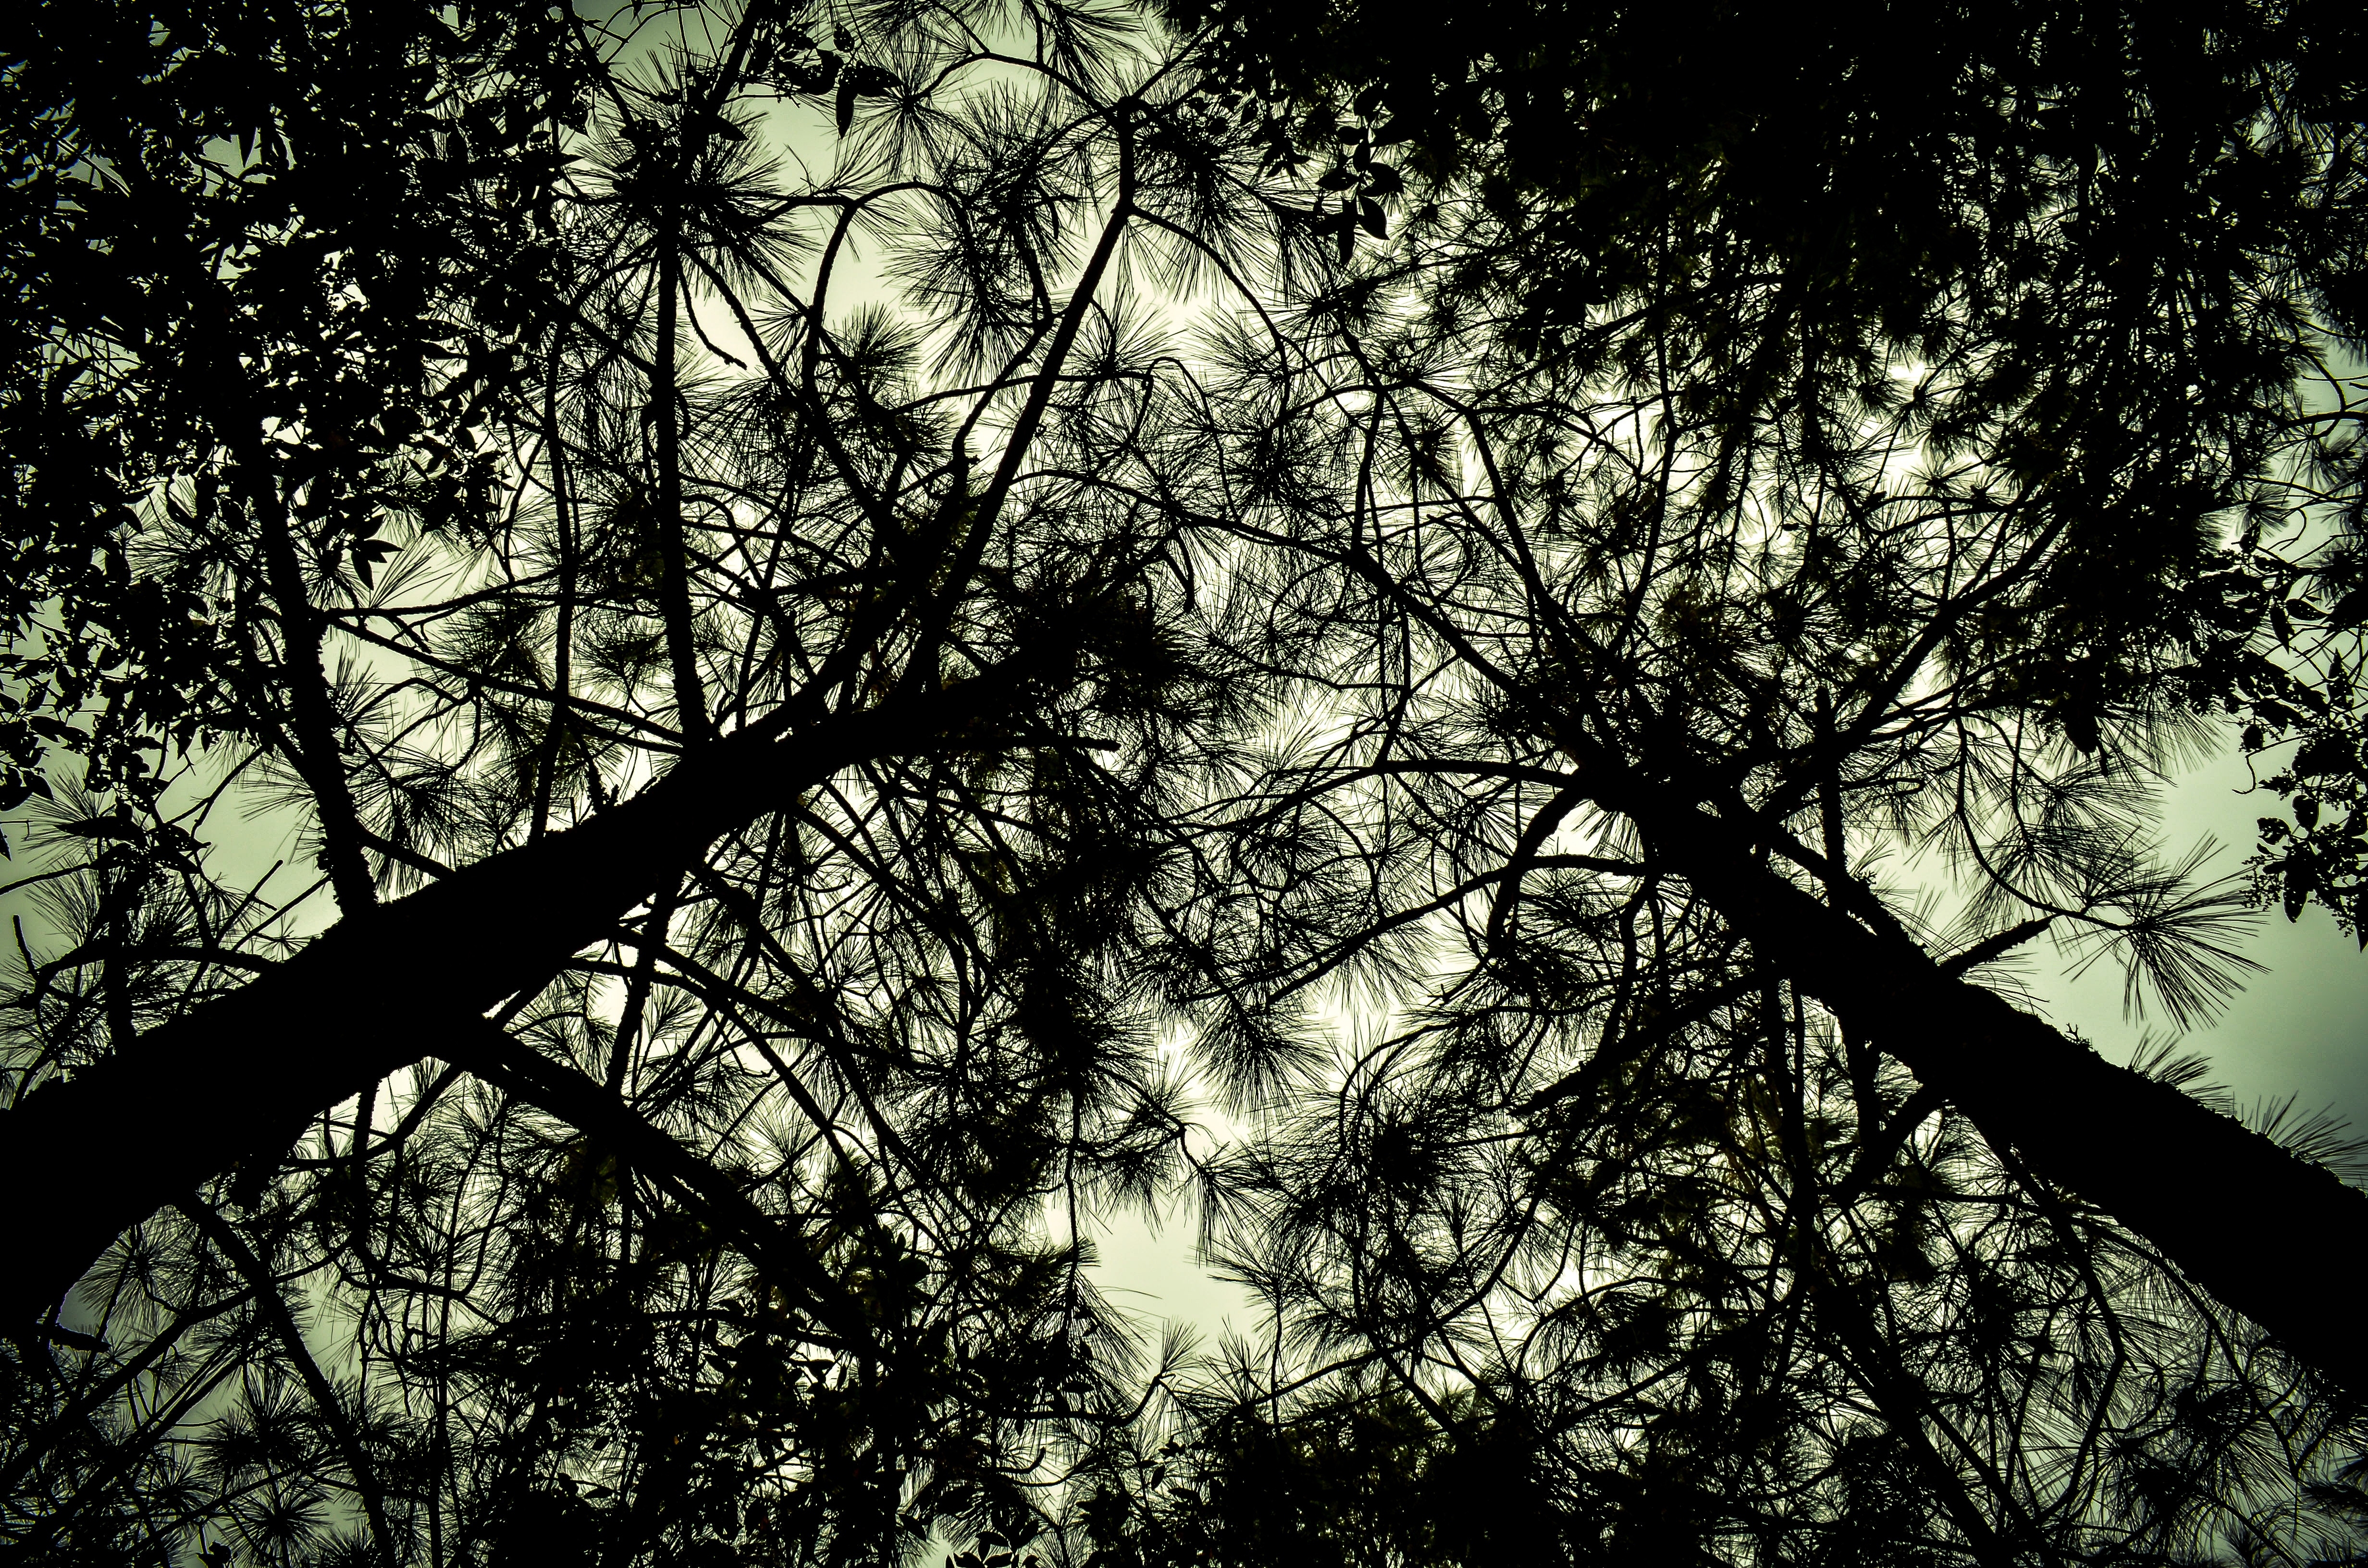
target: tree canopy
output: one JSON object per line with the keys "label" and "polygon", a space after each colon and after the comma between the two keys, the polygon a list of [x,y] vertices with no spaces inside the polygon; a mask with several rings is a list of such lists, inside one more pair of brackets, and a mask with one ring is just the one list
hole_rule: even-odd
{"label": "tree canopy", "polygon": [[[2358,1297],[2368,1209],[2326,1123],[2240,1120],[2171,1052],[2068,1036],[2033,1011],[2010,965],[2034,941],[2126,967],[2132,1009],[2189,1028],[2241,984],[2254,909],[2318,901],[2365,933],[2361,707],[2362,85],[2356,17],[2280,6],[1983,6],[1884,20],[1486,1],[1417,32],[1355,6],[273,5],[51,7],[6,57],[10,685],[0,718],[19,921],[0,1178],[21,1199],[7,1286],[0,1540],[24,1561],[774,1562],[1349,1563],[2355,1561],[2368,1517]],[[1267,1313],[1254,1339],[1159,1350],[1096,1289],[1096,1217],[1182,1205]],[[2285,803],[2239,878],[2158,840],[2154,813],[2183,760],[2233,744]],[[293,864],[248,864],[238,813],[300,840]]]}

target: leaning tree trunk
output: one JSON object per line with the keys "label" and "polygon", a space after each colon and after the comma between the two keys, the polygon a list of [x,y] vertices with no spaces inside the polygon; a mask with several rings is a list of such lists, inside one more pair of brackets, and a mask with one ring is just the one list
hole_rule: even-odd
{"label": "leaning tree trunk", "polygon": [[640,795],[578,825],[472,864],[402,900],[355,913],[262,978],[153,1030],[66,1079],[49,1081],[0,1117],[0,1191],[12,1199],[8,1267],[0,1270],[0,1325],[18,1329],[52,1308],[119,1233],[244,1161],[276,1162],[313,1119],[403,1067],[433,1056],[467,1060],[481,1050],[482,1013],[524,987],[541,985],[715,840],[841,769],[871,757],[916,752],[1010,701],[1018,659],[978,679],[857,713],[818,714],[789,734],[788,711],[704,748]]}
{"label": "leaning tree trunk", "polygon": [[2368,1344],[2353,1316],[2368,1290],[2368,1194],[2170,1085],[2116,1064],[1984,987],[1954,977],[1906,936],[1877,933],[1768,869],[1739,828],[1589,754],[1568,781],[1598,803],[1636,822],[1660,866],[1680,876],[1787,979],[1830,1008],[1844,1027],[1881,1046],[1965,1115],[1993,1145],[2012,1150],[2032,1174],[2108,1213],[2222,1302],[2242,1313],[2357,1397],[2368,1399]]}

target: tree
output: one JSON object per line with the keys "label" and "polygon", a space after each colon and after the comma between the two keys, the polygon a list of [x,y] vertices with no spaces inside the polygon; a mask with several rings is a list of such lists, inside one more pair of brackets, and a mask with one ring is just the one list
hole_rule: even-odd
{"label": "tree", "polygon": [[[2112,9],[1941,13],[1925,31],[1752,33],[1781,93],[1616,10],[1508,65],[1494,43],[1343,64],[1222,12],[1184,58],[1096,10],[651,6],[623,14],[125,10],[99,52],[51,28],[8,76],[23,333],[13,346],[20,773],[42,811],[55,944],[28,956],[0,1177],[56,1192],[21,1241],[6,1478],[13,1545],[67,1562],[161,1549],[258,1558],[882,1559],[942,1526],[998,1568],[1025,1550],[1136,1560],[1809,1557],[1837,1561],[2167,1560],[2222,1542],[2327,1555],[2355,1508],[2357,1350],[2277,1291],[2352,1280],[2360,1197],[2317,1165],[2326,1134],[2272,1140],[2014,1011],[1992,965],[2051,931],[2132,959],[2135,993],[2183,1022],[2229,983],[2243,899],[2148,842],[2153,776],[2223,710],[2306,741],[2277,895],[2349,898],[2346,826],[2320,809],[2354,766],[2357,552],[2307,531],[2351,503],[2356,131],[2314,24],[2233,13],[2199,33]],[[1079,1211],[1193,1166],[1278,1337],[1210,1384],[1133,1355],[1083,1271]],[[1238,1158],[1201,1159],[1146,1033],[1189,1009],[1199,1070],[1275,1130]],[[301,819],[319,885],[250,892],[203,843],[209,813],[243,799]],[[1874,856],[1906,840],[1964,873],[1958,931],[1935,933]],[[1309,1006],[1328,985],[1384,1021],[1334,1075]],[[1209,281],[1241,316],[1197,342],[1167,329]],[[905,308],[848,309],[848,275],[879,252]],[[1199,65],[1298,99],[1287,119],[1212,91]],[[403,196],[391,226],[346,198],[366,176]],[[40,742],[86,764],[82,790],[48,784]],[[1494,40],[1528,14],[1487,6],[1453,18]]]}
{"label": "tree", "polygon": [[[2198,372],[2194,428],[2230,442],[2234,472],[2275,446],[2334,519],[2360,522],[2357,392],[2342,372],[2368,332],[2351,137],[2361,118],[2367,43],[2353,8],[2303,3],[2182,9],[2084,4],[1928,7],[1909,28],[1849,6],[1804,19],[1752,7],[1562,6],[1548,0],[1481,0],[1417,30],[1348,0],[1180,0],[1168,9],[1205,28],[1212,80],[1243,105],[1276,162],[1314,171],[1342,203],[1327,221],[1344,243],[1415,177],[1463,180],[1500,222],[1505,253],[1485,279],[1502,328],[1532,350],[1563,351],[1612,300],[1644,286],[1724,355],[1730,419],[1746,419],[1853,363],[1869,339],[1910,339],[1950,292],[1987,302],[2016,377],[2043,363],[2087,376],[2088,405],[2025,400],[2024,423],[2043,451],[2078,452],[2081,432],[2048,425],[2142,414],[2152,389],[2112,378],[2157,356]],[[2350,672],[2287,636],[2281,667],[2216,668],[2205,678],[2250,722],[2241,733],[2294,810],[2263,837],[2260,887],[2294,915],[2312,896],[2359,926],[2358,735],[2342,710]],[[2064,291],[2059,309],[2016,323],[2000,311],[2004,246],[2020,234],[2015,264]],[[2356,562],[2340,552],[2270,586],[2360,611]],[[2068,681],[2048,698],[2077,733],[2087,733],[2102,694]],[[2283,405],[2297,371],[2311,377],[2307,439],[2261,415]],[[1781,273],[1788,288],[1742,319],[1725,319],[1737,290]],[[2071,226],[2034,243],[2017,222],[2070,211]],[[2231,331],[2232,312],[2273,297],[2275,321]],[[1697,285],[1670,291],[1667,280],[1699,270]]]}
{"label": "tree", "polygon": [[[1840,23],[1694,81],[1702,49],[1656,57],[1646,13],[1594,12],[1516,65],[1410,39],[1395,58],[1417,77],[1475,67],[1474,109],[1428,105],[1326,10],[1242,10],[1250,55],[1273,19],[1302,17],[1349,55],[1275,69],[1304,94],[1281,125],[1360,224],[1402,178],[1384,149],[1417,137],[1396,241],[1241,336],[1202,430],[1201,513],[1243,540],[1240,621],[1213,629],[1300,685],[1303,726],[1277,745],[1193,929],[1225,959],[1229,1038],[1292,1037],[1328,986],[1380,1014],[1242,1178],[1231,1252],[1306,1355],[1251,1377],[1232,1412],[1296,1443],[1352,1396],[1343,1367],[1417,1404],[1446,1453],[1509,1429],[1542,1446],[1570,1551],[1655,1554],[1996,1562],[2314,1547],[2343,1533],[2364,1368],[2336,1303],[2356,1296],[2368,1201],[2321,1164],[2343,1151],[2323,1126],[2245,1127],[2158,1061],[2121,1067],[2018,1008],[2001,961],[2043,934],[2130,964],[2130,996],[2184,1028],[2234,985],[2249,887],[2204,881],[2150,829],[2164,776],[2198,747],[2307,741],[2276,781],[2337,866],[2358,857],[2307,781],[2357,777],[2356,424],[2358,68],[2296,16],[1997,7],[1853,35]],[[2270,824],[2269,897],[2349,896],[2284,861]],[[1957,878],[1949,918],[1925,918],[1899,865]],[[1725,121],[1674,112],[1780,62]],[[1156,1506],[1121,1540],[1162,1540]]]}
{"label": "tree", "polygon": [[[1074,1243],[1076,1206],[1156,1182],[1183,1131],[1144,1033],[1134,905],[1165,871],[1160,826],[1255,695],[1172,632],[1201,567],[1146,442],[1176,379],[1127,276],[1168,266],[1175,237],[1255,260],[1279,240],[1255,167],[1201,125],[1175,70],[1121,17],[1058,4],[1024,9],[650,6],[610,17],[511,6],[53,7],[6,66],[13,282],[28,302],[10,347],[12,801],[36,811],[30,885],[55,932],[13,995],[0,1185],[28,1194],[6,1280],[9,1544],[29,1559],[672,1560],[739,1551],[883,1559],[937,1527],[1018,1520],[1072,1404],[1121,1368]],[[211,824],[242,804],[301,829],[304,865],[242,877]]]}

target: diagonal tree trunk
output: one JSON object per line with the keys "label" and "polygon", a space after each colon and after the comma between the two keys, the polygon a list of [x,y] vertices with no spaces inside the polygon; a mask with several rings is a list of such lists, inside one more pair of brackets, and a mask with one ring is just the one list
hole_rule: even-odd
{"label": "diagonal tree trunk", "polygon": [[857,712],[820,716],[782,740],[786,716],[708,746],[635,798],[582,824],[469,866],[404,899],[352,914],[291,960],[245,987],[142,1035],[127,1048],[35,1091],[0,1118],[0,1189],[16,1197],[8,1269],[0,1272],[0,1322],[24,1323],[51,1308],[117,1234],[242,1161],[276,1161],[310,1119],[413,1062],[450,1053],[499,1000],[548,976],[716,839],[843,768],[871,758],[916,752],[1008,705],[1035,660],[1022,654],[978,678]]}
{"label": "diagonal tree trunk", "polygon": [[1911,940],[1873,931],[1766,868],[1743,831],[1589,755],[1575,776],[1594,801],[1635,821],[1660,866],[1679,876],[1790,980],[1964,1113],[1991,1143],[2014,1150],[2037,1176],[2114,1217],[2212,1295],[2269,1331],[2283,1346],[2358,1397],[2368,1398],[2368,1346],[2346,1309],[2368,1294],[2368,1195],[2172,1086],[2118,1065],[1983,987],[1953,977]]}

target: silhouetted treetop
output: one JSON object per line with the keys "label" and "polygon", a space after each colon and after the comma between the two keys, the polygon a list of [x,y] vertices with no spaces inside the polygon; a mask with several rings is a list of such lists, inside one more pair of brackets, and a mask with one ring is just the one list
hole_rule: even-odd
{"label": "silhouetted treetop", "polygon": [[[1358,216],[1417,222],[1448,198],[1463,244],[1439,284],[1464,329],[1490,332],[1538,363],[1631,373],[1615,345],[1650,343],[1686,364],[1685,406],[1736,448],[1784,423],[1805,436],[1906,401],[1945,450],[1987,440],[1986,421],[2013,426],[1989,456],[2002,478],[2051,488],[2073,534],[2034,608],[2054,654],[2022,672],[2030,700],[2086,745],[2112,705],[2164,680],[2139,643],[2183,641],[2178,673],[2199,702],[2233,706],[2291,814],[2263,830],[2262,893],[2294,911],[2316,895],[2351,926],[2361,925],[2362,728],[2350,670],[2324,643],[2368,613],[2361,554],[2346,539],[2301,559],[2223,561],[2205,515],[2243,515],[2252,540],[2300,495],[2354,527],[2363,507],[2355,358],[2368,339],[2368,250],[2361,140],[2368,52],[2350,8],[2326,6],[1991,5],[1884,12],[1475,4],[1417,21],[1355,5],[1185,6],[1176,13],[1208,31],[1220,80],[1281,165],[1318,176],[1344,247]],[[1884,373],[1896,356],[1963,377],[1945,410],[1919,380]]]}
{"label": "silhouetted treetop", "polygon": [[[0,1542],[26,1562],[892,1563],[950,1549],[957,1568],[1425,1568],[1521,1562],[2015,1564],[2360,1560],[2368,1209],[2340,1129],[2233,1107],[2139,1028],[2207,1022],[2251,972],[2250,921],[2318,901],[2364,934],[2363,163],[2360,22],[2336,7],[1970,5],[1905,14],[1478,3],[1414,18],[1358,6],[862,0],[462,6],[108,3],[40,10],[0,55],[6,664],[0,735],[18,974],[0,1001],[0,1188],[17,1198],[0,1300]],[[1259,1309],[1206,1353],[1140,1332],[1093,1267],[1096,1223],[1120,1204],[1175,1218]],[[2237,875],[2159,828],[2179,772],[2234,746],[2287,805]],[[2014,966],[2037,944],[2123,973],[2131,1028],[2092,1043],[2044,1017]]]}

